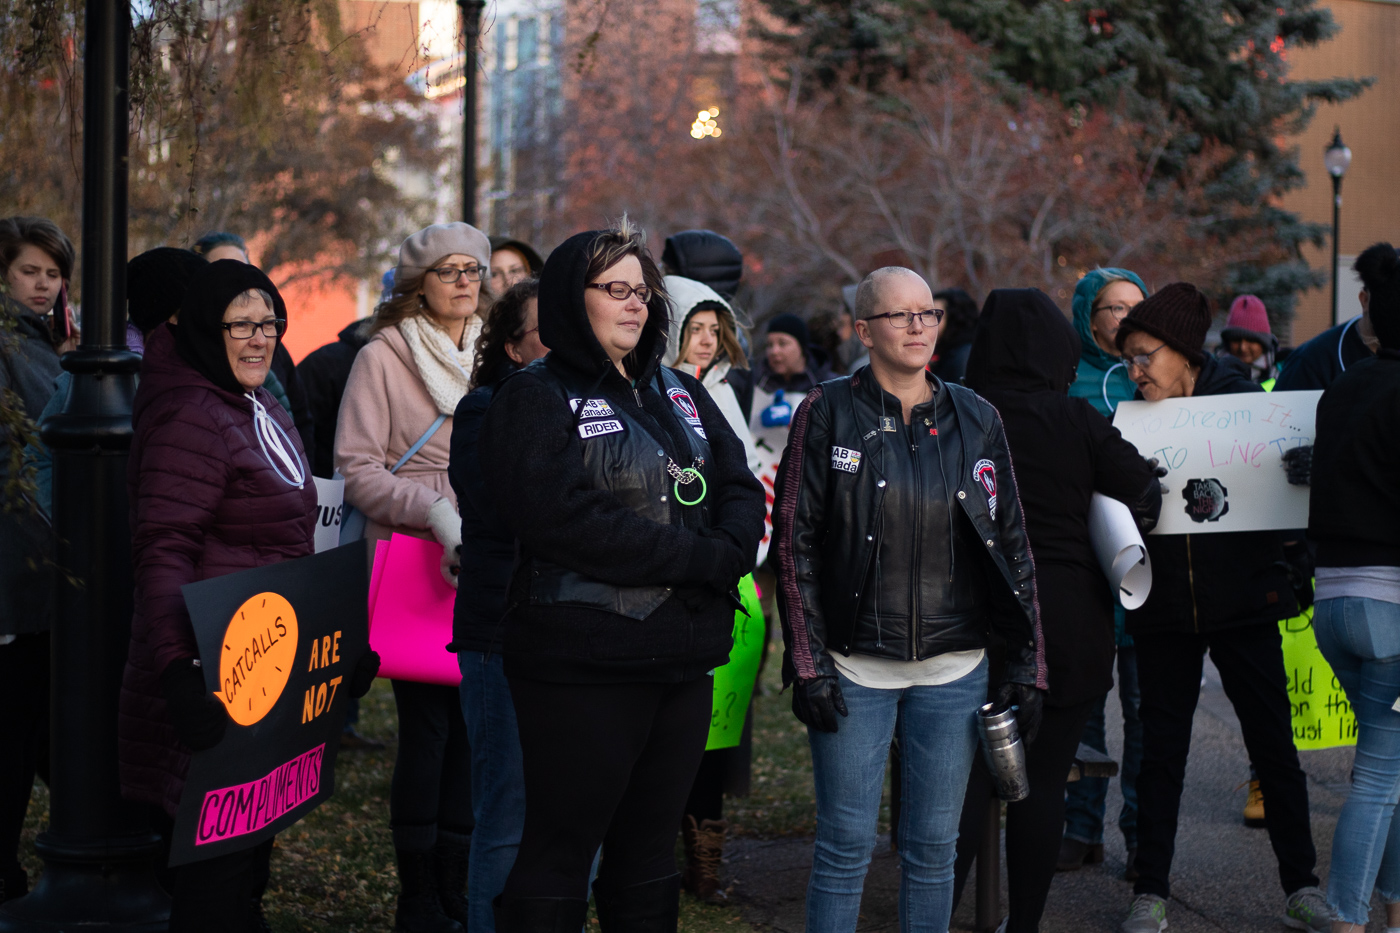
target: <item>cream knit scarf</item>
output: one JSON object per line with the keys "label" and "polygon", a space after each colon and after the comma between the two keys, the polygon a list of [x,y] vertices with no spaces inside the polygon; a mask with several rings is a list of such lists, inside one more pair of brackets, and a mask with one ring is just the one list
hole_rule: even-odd
{"label": "cream knit scarf", "polygon": [[474,315],[468,320],[463,343],[466,349],[458,350],[445,332],[422,315],[416,315],[399,322],[398,327],[410,350],[423,382],[441,414],[452,415],[461,399],[468,391],[470,375],[474,361],[476,340],[482,329],[481,315]]}

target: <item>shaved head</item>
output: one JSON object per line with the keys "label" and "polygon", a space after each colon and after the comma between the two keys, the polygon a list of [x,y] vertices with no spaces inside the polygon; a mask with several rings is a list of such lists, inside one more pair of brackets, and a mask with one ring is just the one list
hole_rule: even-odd
{"label": "shaved head", "polygon": [[894,266],[887,266],[875,270],[867,275],[859,284],[856,291],[854,316],[855,320],[863,320],[881,312],[881,298],[889,282],[911,277],[927,288],[927,284],[919,274],[909,268]]}

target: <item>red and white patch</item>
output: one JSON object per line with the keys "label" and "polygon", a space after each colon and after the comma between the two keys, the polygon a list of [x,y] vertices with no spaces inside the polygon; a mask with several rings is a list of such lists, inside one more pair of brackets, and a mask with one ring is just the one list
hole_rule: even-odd
{"label": "red and white patch", "polygon": [[981,459],[975,463],[973,474],[975,481],[982,486],[988,495],[988,505],[991,518],[995,519],[997,503],[997,488],[995,467],[991,460]]}
{"label": "red and white patch", "polygon": [[687,422],[693,426],[699,426],[701,422],[695,402],[685,389],[680,387],[672,387],[667,389],[667,395]]}

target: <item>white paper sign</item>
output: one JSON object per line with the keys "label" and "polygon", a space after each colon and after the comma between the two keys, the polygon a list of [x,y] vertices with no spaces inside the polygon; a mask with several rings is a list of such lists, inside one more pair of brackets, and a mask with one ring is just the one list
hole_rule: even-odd
{"label": "white paper sign", "polygon": [[1095,493],[1091,500],[1088,521],[1091,542],[1100,566],[1124,608],[1130,610],[1140,608],[1145,602],[1150,592],[1152,580],[1151,562],[1136,521],[1128,507],[1118,500]]}
{"label": "white paper sign", "polygon": [[337,547],[339,542],[344,492],[344,480],[339,478],[331,479],[313,477],[317,489],[318,503],[315,530],[315,551],[319,553]]}
{"label": "white paper sign", "polygon": [[1289,448],[1313,444],[1316,406],[1322,391],[1312,391],[1248,393],[1162,400],[1157,402],[1125,401],[1117,409],[1113,423],[1144,457],[1156,457],[1167,470],[1161,518],[1153,534],[1187,534],[1303,528],[1308,524],[1309,487],[1288,485],[1281,455]]}

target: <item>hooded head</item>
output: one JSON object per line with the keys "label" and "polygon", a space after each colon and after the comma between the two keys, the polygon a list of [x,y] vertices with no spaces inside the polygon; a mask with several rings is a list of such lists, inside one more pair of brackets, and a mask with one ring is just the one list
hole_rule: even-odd
{"label": "hooded head", "polygon": [[1074,380],[1081,353],[1081,338],[1048,295],[1037,288],[1022,289],[996,289],[989,294],[979,318],[967,365],[965,383],[980,394],[992,390],[1065,392]]}
{"label": "hooded head", "polygon": [[168,247],[157,247],[135,257],[128,262],[126,291],[128,316],[144,336],[179,311],[192,281],[209,264],[202,256],[190,250]]}
{"label": "hooded head", "polygon": [[1127,281],[1137,286],[1145,299],[1150,294],[1140,277],[1128,270],[1119,268],[1099,268],[1088,273],[1077,283],[1072,300],[1073,325],[1081,340],[1081,354],[1085,359],[1094,361],[1101,369],[1119,363],[1117,358],[1099,346],[1092,333],[1092,322],[1094,303],[1100,292],[1114,281]]}
{"label": "hooded head", "polygon": [[1373,332],[1383,348],[1390,351],[1400,350],[1400,252],[1385,241],[1368,247],[1356,260],[1353,267],[1360,277],[1366,292],[1367,312]]}
{"label": "hooded head", "polygon": [[274,316],[285,321],[287,317],[286,307],[276,287],[259,268],[236,260],[224,259],[205,265],[194,278],[181,306],[178,326],[174,327],[176,348],[183,359],[217,387],[240,396],[247,391],[238,381],[229,363],[222,324],[225,312],[236,297],[252,289],[264,291],[272,298]]}
{"label": "hooded head", "polygon": [[[670,299],[670,324],[667,345],[662,364],[671,367],[676,367],[686,328],[693,316],[700,311],[714,311],[720,320],[722,331],[726,328],[735,335],[734,346],[729,348],[721,339],[720,352],[730,357],[729,362],[732,366],[744,367],[747,363],[738,347],[736,320],[731,307],[718,292],[701,282],[675,275],[667,275],[663,280]],[[737,350],[740,359],[732,358]]]}
{"label": "hooded head", "polygon": [[732,301],[742,278],[743,257],[741,252],[729,238],[708,230],[689,230],[679,232],[667,238],[662,255],[662,261],[667,273],[692,279],[709,286],[726,299]]}
{"label": "hooded head", "polygon": [[538,302],[539,338],[550,349],[549,360],[556,365],[564,365],[588,376],[601,378],[614,364],[594,333],[585,305],[585,288],[589,282],[590,262],[604,244],[599,242],[605,238],[612,243],[624,238],[633,239],[635,252],[642,265],[644,281],[654,289],[647,305],[648,313],[637,345],[624,362],[633,380],[644,381],[654,374],[665,350],[668,327],[668,299],[659,269],[645,248],[644,237],[625,220],[615,229],[584,232],[574,235],[555,248],[546,261],[540,278]]}

